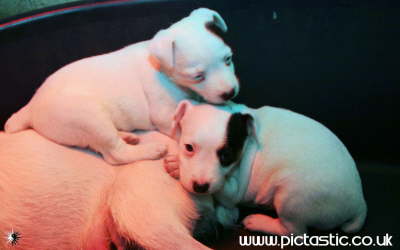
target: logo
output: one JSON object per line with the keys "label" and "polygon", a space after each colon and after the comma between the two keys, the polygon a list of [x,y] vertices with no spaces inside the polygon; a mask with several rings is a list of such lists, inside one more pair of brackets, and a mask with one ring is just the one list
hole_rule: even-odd
{"label": "logo", "polygon": [[12,228],[11,232],[7,233],[6,235],[6,239],[8,243],[9,244],[13,246],[16,245],[21,237],[20,233],[15,231],[15,233],[13,229]]}

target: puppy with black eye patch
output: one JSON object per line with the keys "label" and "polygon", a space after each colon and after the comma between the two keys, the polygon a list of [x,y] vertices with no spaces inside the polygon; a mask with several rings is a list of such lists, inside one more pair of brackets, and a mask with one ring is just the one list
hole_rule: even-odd
{"label": "puppy with black eye patch", "polygon": [[174,119],[174,126],[180,150],[178,159],[170,156],[165,161],[165,168],[172,176],[180,178],[180,182],[188,191],[199,194],[212,194],[217,205],[216,210],[218,221],[227,228],[238,222],[238,205],[256,207],[275,210],[278,217],[274,218],[264,214],[252,214],[246,217],[242,223],[249,230],[280,235],[303,235],[310,228],[322,230],[340,229],[347,233],[353,233],[359,231],[363,225],[366,217],[367,209],[363,195],[361,181],[354,161],[344,145],[332,132],[321,124],[304,116],[288,110],[266,106],[258,109],[249,108],[244,105],[230,103],[226,106],[195,105],[186,101],[179,103]]}
{"label": "puppy with black eye patch", "polygon": [[[244,145],[249,134],[250,125],[252,121],[252,117],[247,114],[236,113],[232,114],[226,110],[227,106],[194,105],[187,101],[182,101],[179,105],[174,115],[173,134],[179,142],[180,152],[179,157],[173,156],[167,156],[166,161],[172,165],[177,164],[178,158],[180,167],[179,176],[184,187],[191,192],[202,194],[213,193],[221,188],[225,180],[225,176],[229,174],[232,169],[241,158]],[[218,113],[218,119],[215,119],[216,115],[215,112],[216,108]]]}

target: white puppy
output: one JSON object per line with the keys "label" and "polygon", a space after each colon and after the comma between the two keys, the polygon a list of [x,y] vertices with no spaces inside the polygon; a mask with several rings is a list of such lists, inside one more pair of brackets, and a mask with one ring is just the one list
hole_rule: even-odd
{"label": "white puppy", "polygon": [[203,8],[194,11],[188,16],[165,30],[159,31],[151,40],[140,42],[111,53],[79,60],[62,68],[47,78],[27,105],[12,116],[5,125],[5,132],[12,133],[28,128],[32,128],[42,135],[60,144],[72,146],[89,147],[102,154],[107,163],[122,164],[139,160],[160,158],[166,151],[165,145],[157,143],[130,145],[138,142],[133,134],[125,133],[136,129],[149,130],[155,129],[169,135],[172,116],[178,102],[196,93],[210,103],[222,103],[235,96],[240,91],[232,60],[232,51],[217,34],[227,32],[227,25],[217,12]]}
{"label": "white puppy", "polygon": [[[275,209],[279,218],[275,218],[261,214],[254,214],[245,218],[243,223],[247,229],[281,235],[292,233],[297,234],[305,233],[309,227],[324,230],[328,230],[339,227],[346,232],[357,232],[363,225],[366,215],[366,206],[363,196],[360,178],[353,160],[346,148],[334,134],[321,124],[309,118],[287,110],[267,106],[259,109],[251,109],[243,105],[233,105],[219,108],[206,104],[195,106],[184,100],[178,107],[175,116],[175,125],[178,131],[180,148],[179,161],[173,157],[168,157],[166,164],[167,171],[180,176],[180,181],[187,190],[194,193],[213,194],[218,202],[222,204],[218,210],[219,220],[226,225],[231,224],[237,217],[236,205],[241,204]],[[176,169],[179,165],[179,174]]]}
{"label": "white puppy", "polygon": [[[0,133],[0,195],[1,199],[0,214],[0,249],[25,250],[50,249],[66,250],[91,249],[125,249],[136,244],[146,249],[209,249],[191,237],[195,222],[199,219],[200,213],[206,212],[212,216],[213,207],[209,197],[196,197],[196,200],[165,172],[162,166],[162,161],[141,161],[118,168],[114,168],[95,155],[62,146],[45,139],[31,129],[15,134]],[[144,141],[155,141],[168,144],[170,152],[176,152],[176,143],[166,136],[153,132],[139,137]],[[7,235],[14,231],[20,238],[11,237],[8,242]]]}

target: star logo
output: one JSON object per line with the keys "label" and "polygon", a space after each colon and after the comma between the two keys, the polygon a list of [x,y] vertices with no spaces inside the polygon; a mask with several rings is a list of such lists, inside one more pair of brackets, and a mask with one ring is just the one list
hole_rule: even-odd
{"label": "star logo", "polygon": [[6,235],[6,239],[8,243],[9,244],[13,246],[17,244],[19,239],[21,238],[21,237],[19,232],[14,232],[13,228],[10,233],[9,231]]}

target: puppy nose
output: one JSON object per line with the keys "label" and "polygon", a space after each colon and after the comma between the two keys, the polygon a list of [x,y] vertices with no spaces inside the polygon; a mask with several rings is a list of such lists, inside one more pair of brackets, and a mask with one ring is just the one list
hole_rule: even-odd
{"label": "puppy nose", "polygon": [[199,184],[196,182],[194,182],[193,185],[193,190],[197,193],[204,193],[208,191],[209,187],[209,183]]}
{"label": "puppy nose", "polygon": [[231,91],[226,92],[221,95],[221,98],[226,101],[232,99],[234,97],[235,93],[234,89],[229,90]]}

